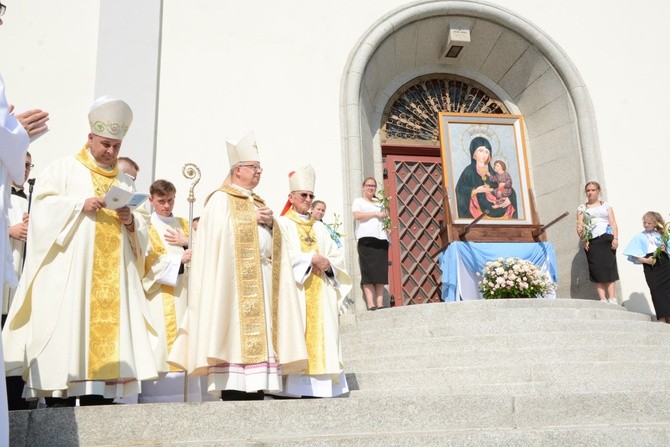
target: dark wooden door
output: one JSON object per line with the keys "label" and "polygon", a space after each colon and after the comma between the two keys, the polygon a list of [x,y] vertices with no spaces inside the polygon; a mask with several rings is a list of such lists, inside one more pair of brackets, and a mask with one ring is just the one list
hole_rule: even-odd
{"label": "dark wooden door", "polygon": [[389,252],[389,291],[394,300],[394,306],[441,301],[441,274],[435,255],[441,250],[439,233],[443,223],[443,203],[441,158],[437,155],[415,155],[387,154],[384,156],[385,188],[390,198],[390,212],[392,221],[391,244]]}

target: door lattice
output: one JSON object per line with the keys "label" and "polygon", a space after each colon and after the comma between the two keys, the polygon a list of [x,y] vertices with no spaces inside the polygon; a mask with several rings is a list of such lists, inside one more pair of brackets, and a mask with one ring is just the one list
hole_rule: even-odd
{"label": "door lattice", "polygon": [[397,300],[401,296],[403,304],[417,304],[440,301],[441,291],[440,271],[436,260],[432,256],[440,250],[439,235],[443,217],[442,174],[440,158],[427,156],[410,156],[388,155],[386,161],[388,176],[388,189],[391,193],[390,210],[394,224],[390,254],[391,261],[390,292]]}

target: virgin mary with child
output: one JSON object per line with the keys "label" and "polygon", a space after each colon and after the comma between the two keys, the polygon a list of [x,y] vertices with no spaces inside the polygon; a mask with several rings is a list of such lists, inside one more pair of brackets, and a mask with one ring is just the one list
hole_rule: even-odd
{"label": "virgin mary with child", "polygon": [[477,136],[471,140],[469,151],[471,156],[471,164],[464,168],[456,185],[456,194],[458,218],[476,218],[488,210],[488,219],[518,219],[516,192],[512,189],[511,194],[503,200],[497,199],[494,192],[498,187],[497,178],[491,164],[493,151],[490,142],[485,137]]}

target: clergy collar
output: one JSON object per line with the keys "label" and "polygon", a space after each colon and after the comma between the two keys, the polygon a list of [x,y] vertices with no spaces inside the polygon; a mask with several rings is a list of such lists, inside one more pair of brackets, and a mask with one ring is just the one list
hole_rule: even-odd
{"label": "clergy collar", "polygon": [[234,183],[231,183],[229,186],[235,189],[248,196],[250,196],[254,193],[253,192],[252,190],[249,190],[241,186]]}
{"label": "clergy collar", "polygon": [[307,221],[309,221],[311,217],[311,215],[307,214],[302,214],[298,213],[293,207],[293,212],[295,213],[295,217],[296,216],[302,220]]}
{"label": "clergy collar", "polygon": [[168,224],[174,222],[175,218],[174,214],[169,215],[171,216],[166,217],[161,215],[154,211],[153,214],[153,215],[161,221]]}

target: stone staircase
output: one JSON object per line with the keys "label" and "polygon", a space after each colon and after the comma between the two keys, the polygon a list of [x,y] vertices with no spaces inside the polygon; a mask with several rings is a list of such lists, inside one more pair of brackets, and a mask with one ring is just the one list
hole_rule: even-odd
{"label": "stone staircase", "polygon": [[649,317],[614,305],[584,300],[516,300],[479,301],[419,305],[362,313],[342,323],[342,342],[351,393],[346,398],[107,406],[13,412],[10,417],[12,446],[99,445],[174,446],[299,446],[338,445],[531,446],[670,446],[670,325],[650,321]]}

